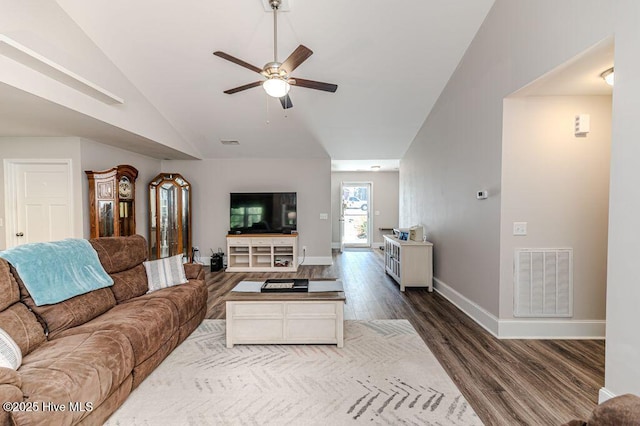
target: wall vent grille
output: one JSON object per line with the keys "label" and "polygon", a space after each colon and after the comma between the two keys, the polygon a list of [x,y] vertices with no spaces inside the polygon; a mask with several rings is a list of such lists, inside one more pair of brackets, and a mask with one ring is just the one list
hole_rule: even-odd
{"label": "wall vent grille", "polygon": [[516,249],[514,259],[514,317],[571,317],[573,313],[573,250],[569,249]]}

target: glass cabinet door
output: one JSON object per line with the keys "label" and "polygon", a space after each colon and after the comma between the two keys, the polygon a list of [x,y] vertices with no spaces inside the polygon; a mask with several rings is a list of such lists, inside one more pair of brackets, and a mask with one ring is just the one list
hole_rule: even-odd
{"label": "glass cabinet door", "polygon": [[181,254],[188,258],[191,254],[191,224],[190,213],[191,207],[190,184],[178,174],[168,173],[161,173],[149,184],[150,196],[150,213],[149,217],[150,229],[150,259],[163,258]]}

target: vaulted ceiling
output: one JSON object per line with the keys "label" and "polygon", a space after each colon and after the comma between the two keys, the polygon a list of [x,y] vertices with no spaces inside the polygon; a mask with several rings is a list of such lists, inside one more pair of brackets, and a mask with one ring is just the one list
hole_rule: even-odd
{"label": "vaulted ceiling", "polygon": [[[288,0],[284,6],[290,10],[279,13],[278,58],[281,62],[301,43],[315,52],[294,73],[296,77],[338,84],[337,93],[330,93],[293,86],[290,92],[294,107],[284,111],[278,100],[267,96],[262,88],[258,87],[231,95],[223,94],[224,90],[259,80],[258,74],[212,55],[212,51],[221,50],[260,68],[273,59],[273,17],[261,0],[190,0],[174,1],[140,0],[56,0],[64,10],[184,138],[197,147],[204,158],[247,157],[300,158],[307,157],[329,157],[333,160],[400,159],[407,149],[450,77],[492,5],[494,0],[420,0],[397,2],[374,0]],[[237,146],[222,145],[220,140],[238,140]]]}

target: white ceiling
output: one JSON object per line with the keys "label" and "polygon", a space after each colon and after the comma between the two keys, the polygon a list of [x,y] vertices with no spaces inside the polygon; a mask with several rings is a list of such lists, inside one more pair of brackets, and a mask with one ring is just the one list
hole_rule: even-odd
{"label": "white ceiling", "polygon": [[[260,75],[212,55],[214,50],[220,50],[260,67],[273,58],[273,17],[264,8],[261,0],[184,0],[179,2],[150,0],[56,0],[67,13],[176,129],[199,149],[205,158],[246,157],[300,158],[307,157],[329,157],[333,160],[380,160],[401,158],[418,131],[492,5],[494,0],[425,0],[394,3],[380,0],[322,1],[288,0],[291,11],[279,13],[278,58],[281,62],[301,43],[313,50],[314,54],[292,74],[297,77],[339,84],[336,94],[295,87],[289,92],[295,107],[284,112],[277,99],[270,98],[258,87],[232,95],[223,94],[224,90],[259,80]],[[220,140],[239,140],[238,146],[223,146]]]}

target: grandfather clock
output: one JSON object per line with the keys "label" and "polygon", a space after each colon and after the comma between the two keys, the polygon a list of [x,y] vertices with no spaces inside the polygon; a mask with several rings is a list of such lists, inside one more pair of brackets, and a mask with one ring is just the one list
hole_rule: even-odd
{"label": "grandfather clock", "polygon": [[90,233],[91,238],[134,235],[136,231],[135,220],[135,181],[138,175],[137,169],[129,165],[121,165],[104,171],[85,171],[88,177],[89,185]]}

